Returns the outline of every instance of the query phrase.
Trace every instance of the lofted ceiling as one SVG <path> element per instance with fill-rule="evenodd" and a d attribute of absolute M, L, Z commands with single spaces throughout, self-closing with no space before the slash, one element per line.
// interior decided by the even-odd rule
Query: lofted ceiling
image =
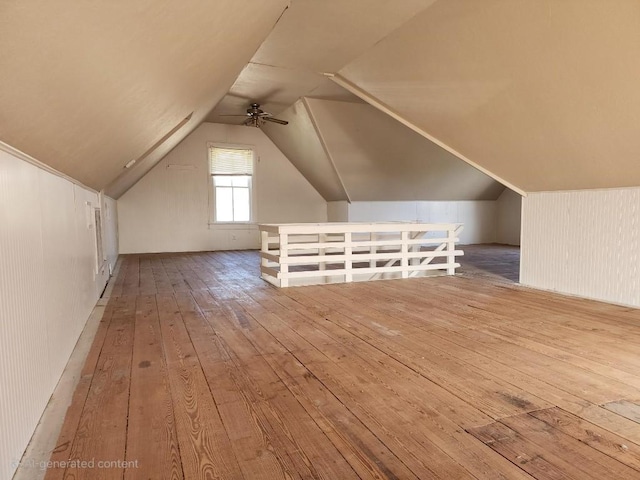
<path fill-rule="evenodd" d="M 261 104 L 263 109 L 274 114 L 279 114 L 302 97 L 361 102 L 359 98 L 337 86 L 324 76 L 323 72 L 335 72 L 360 55 L 419 12 L 429 7 L 436 0 L 293 0 L 290 7 L 240 75 L 227 94 L 207 118 L 208 122 L 242 124 L 243 118 L 223 115 L 243 114 L 250 103 L 255 101 Z"/>
<path fill-rule="evenodd" d="M 259 103 L 264 111 L 277 115 L 305 95 L 312 95 L 316 98 L 321 98 L 357 102 L 363 102 L 359 98 L 341 87 L 327 77 L 313 72 L 297 71 L 253 63 L 249 63 L 244 69 L 230 90 L 207 117 L 206 122 L 241 125 L 246 118 L 244 114 L 251 103 Z"/>
<path fill-rule="evenodd" d="M 126 2 L 91 2 L 34 0 L 24 1 L 0 1 L 0 140 L 97 190 L 103 189 L 120 177 L 113 193 L 115 197 L 134 183 L 174 145 L 196 127 L 223 96 L 271 30 L 289 3 L 285 0 L 258 1 L 246 0 L 187 0 L 179 2 L 166 0 L 130 0 Z M 126 172 L 123 167 L 133 159 L 141 159 Z"/>
<path fill-rule="evenodd" d="M 251 101 L 260 102 L 265 110 L 292 121 L 289 126 L 269 125 L 265 130 L 328 200 L 366 197 L 365 185 L 380 185 L 391 170 L 378 153 L 404 147 L 411 158 L 414 135 L 364 104 L 368 102 L 503 183 L 521 191 L 536 191 L 633 186 L 640 185 L 640 136 L 635 133 L 640 120 L 640 62 L 640 3 L 636 0 L 398 0 L 184 0 L 131 0 L 127 2 L 20 1 L 0 0 L 0 140 L 87 185 L 118 198 L 201 122 L 242 123 L 242 116 Z M 424 161 L 439 172 L 465 165 L 426 142 Z M 475 173 L 477 182 L 466 184 L 468 196 L 481 198 L 483 175 Z M 428 190 L 411 195 L 437 195 L 436 182 Z M 377 168 L 359 179 L 364 166 Z M 436 166 L 445 157 L 450 165 L 445 169 Z M 366 113 L 372 119 L 350 124 Z M 340 164 L 348 150 L 351 164 Z"/>
<path fill-rule="evenodd" d="M 516 0 L 440 0 L 426 11 L 419 14 L 341 70 L 340 77 L 353 84 L 363 97 L 375 100 L 407 122 L 478 164 L 499 178 L 526 191 L 562 190 L 635 186 L 640 185 L 640 136 L 637 131 L 640 120 L 640 61 L 640 3 L 636 0 Z"/>

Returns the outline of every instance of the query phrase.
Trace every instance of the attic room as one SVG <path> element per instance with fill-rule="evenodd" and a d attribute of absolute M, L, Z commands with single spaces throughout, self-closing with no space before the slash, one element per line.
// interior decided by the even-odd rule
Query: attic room
<path fill-rule="evenodd" d="M 428 479 L 640 479 L 640 137 L 636 132 L 640 119 L 640 3 L 636 0 L 215 0 L 98 2 L 4 0 L 0 10 L 0 479 Z"/>

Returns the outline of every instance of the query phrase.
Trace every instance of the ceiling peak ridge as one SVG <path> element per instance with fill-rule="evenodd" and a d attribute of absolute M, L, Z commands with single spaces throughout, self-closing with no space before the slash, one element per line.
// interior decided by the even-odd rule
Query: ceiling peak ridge
<path fill-rule="evenodd" d="M 272 64 L 253 61 L 249 61 L 247 65 L 253 65 L 261 67 L 279 69 L 287 71 L 298 72 L 305 72 L 312 73 L 320 75 L 325 75 L 325 73 L 323 72 L 316 71 L 312 69 L 299 68 L 281 65 Z"/>

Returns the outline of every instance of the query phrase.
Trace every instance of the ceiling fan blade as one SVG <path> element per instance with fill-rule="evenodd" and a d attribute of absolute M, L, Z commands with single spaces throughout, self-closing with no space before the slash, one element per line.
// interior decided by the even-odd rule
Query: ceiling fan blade
<path fill-rule="evenodd" d="M 246 127 L 247 126 L 254 124 L 255 121 L 254 120 L 252 117 L 248 117 L 243 123 Z"/>
<path fill-rule="evenodd" d="M 216 116 L 225 117 L 245 117 L 250 116 L 247 114 L 221 114 Z"/>
<path fill-rule="evenodd" d="M 262 117 L 262 119 L 266 121 L 275 123 L 283 125 L 288 125 L 288 123 L 290 122 L 271 117 Z"/>

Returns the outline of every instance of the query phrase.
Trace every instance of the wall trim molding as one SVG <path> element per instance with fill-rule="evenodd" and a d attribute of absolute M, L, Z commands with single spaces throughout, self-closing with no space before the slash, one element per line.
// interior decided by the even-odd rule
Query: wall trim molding
<path fill-rule="evenodd" d="M 635 186 L 606 187 L 594 188 L 582 189 L 554 190 L 536 191 L 532 191 L 528 192 L 528 195 L 545 194 L 575 193 L 582 192 L 604 192 L 617 191 L 632 190 L 640 188 L 640 184 Z"/>

